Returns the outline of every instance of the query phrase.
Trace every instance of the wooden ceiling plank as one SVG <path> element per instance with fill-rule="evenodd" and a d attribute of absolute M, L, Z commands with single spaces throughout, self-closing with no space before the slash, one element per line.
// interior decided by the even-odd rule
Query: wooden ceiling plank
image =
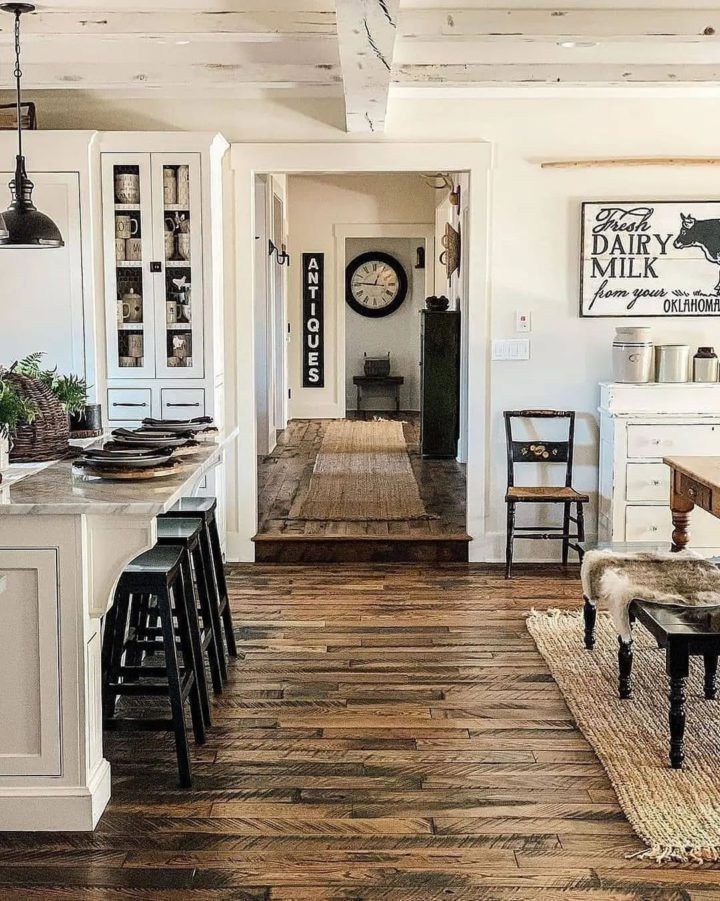
<path fill-rule="evenodd" d="M 384 129 L 397 28 L 399 0 L 336 0 L 337 26 L 340 58 L 345 98 L 347 131 L 353 133 L 381 133 Z"/>
<path fill-rule="evenodd" d="M 394 83 L 405 85 L 467 86 L 508 84 L 539 84 L 606 85 L 647 83 L 653 84 L 714 83 L 720 82 L 720 63 L 716 65 L 662 65 L 578 64 L 558 65 L 547 64 L 487 65 L 479 64 L 457 65 L 402 65 L 397 67 L 393 74 Z"/>
<path fill-rule="evenodd" d="M 156 60 L 155 67 L 109 66 L 101 68 L 91 63 L 64 64 L 60 67 L 54 64 L 28 63 L 23 66 L 26 84 L 34 90 L 63 88 L 88 89 L 138 88 L 202 86 L 270 88 L 271 87 L 340 85 L 341 77 L 338 67 L 329 65 L 233 64 L 158 65 Z M 12 88 L 11 70 L 1 72 L 0 89 Z"/>
<path fill-rule="evenodd" d="M 399 19 L 399 35 L 403 40 L 423 41 L 441 38 L 457 40 L 502 41 L 573 41 L 578 42 L 639 41 L 683 42 L 691 40 L 720 41 L 720 8 L 711 10 L 623 9 L 555 9 L 551 10 L 511 9 L 461 9 L 402 10 Z"/>
<path fill-rule="evenodd" d="M 335 35 L 335 12 L 310 11 L 280 12 L 276 11 L 232 12 L 225 13 L 190 11 L 159 12 L 155 11 L 126 11 L 77 10 L 72 12 L 55 12 L 41 11 L 25 17 L 23 21 L 23 32 L 25 36 L 39 35 L 58 36 L 67 35 L 122 36 L 180 35 L 185 36 L 231 35 L 236 38 L 256 36 L 260 38 L 270 35 Z M 0 32 L 9 33 L 13 29 L 10 17 L 1 17 Z"/>

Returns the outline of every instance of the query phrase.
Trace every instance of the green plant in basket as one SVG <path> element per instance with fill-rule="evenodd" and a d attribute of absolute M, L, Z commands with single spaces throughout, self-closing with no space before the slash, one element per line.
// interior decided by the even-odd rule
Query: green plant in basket
<path fill-rule="evenodd" d="M 41 362 L 44 355 L 41 351 L 29 355 L 15 364 L 14 371 L 27 377 L 36 379 L 47 385 L 62 405 L 67 414 L 75 414 L 83 411 L 86 405 L 88 396 L 88 387 L 84 379 L 74 374 L 66 375 L 57 375 L 57 368 L 50 370 L 42 369 Z"/>
<path fill-rule="evenodd" d="M 3 379 L 0 370 L 0 438 L 8 438 L 20 423 L 32 423 L 37 416 L 38 411 L 36 406 L 19 395 L 12 385 Z"/>

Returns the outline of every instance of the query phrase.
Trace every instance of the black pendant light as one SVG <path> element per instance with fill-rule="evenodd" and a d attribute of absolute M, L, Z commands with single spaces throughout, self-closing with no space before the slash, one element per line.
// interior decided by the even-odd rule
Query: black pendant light
<path fill-rule="evenodd" d="M 64 247 L 64 241 L 56 224 L 46 215 L 37 210 L 32 201 L 33 182 L 27 176 L 22 146 L 21 72 L 20 63 L 20 15 L 35 11 L 34 5 L 27 3 L 2 3 L 0 9 L 15 16 L 15 67 L 18 146 L 14 179 L 10 182 L 11 202 L 7 210 L 0 215 L 0 247 L 20 249 L 43 249 Z"/>

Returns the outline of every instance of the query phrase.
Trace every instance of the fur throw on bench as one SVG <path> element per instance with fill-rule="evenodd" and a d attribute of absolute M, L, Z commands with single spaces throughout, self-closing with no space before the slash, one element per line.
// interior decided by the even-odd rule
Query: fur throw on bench
<path fill-rule="evenodd" d="M 620 553 L 609 550 L 593 550 L 585 553 L 581 573 L 584 599 L 591 604 L 609 611 L 618 634 L 625 642 L 631 639 L 629 608 L 633 600 L 645 600 L 670 606 L 720 606 L 720 570 L 714 564 L 691 551 L 660 553 L 640 552 Z"/>

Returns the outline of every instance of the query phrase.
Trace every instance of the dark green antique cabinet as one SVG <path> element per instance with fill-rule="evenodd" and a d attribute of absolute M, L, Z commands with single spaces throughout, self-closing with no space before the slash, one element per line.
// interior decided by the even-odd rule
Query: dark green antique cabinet
<path fill-rule="evenodd" d="M 424 457 L 456 457 L 459 431 L 460 330 L 460 316 L 458 312 L 422 310 L 421 316 L 421 452 Z"/>

